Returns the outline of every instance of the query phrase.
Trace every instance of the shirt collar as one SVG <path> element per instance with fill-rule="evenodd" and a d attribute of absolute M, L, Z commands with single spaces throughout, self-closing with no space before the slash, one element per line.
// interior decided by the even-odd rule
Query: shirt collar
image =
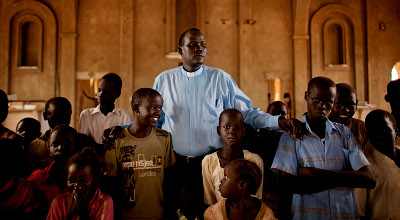
<path fill-rule="evenodd" d="M 326 127 L 325 129 L 328 134 L 330 134 L 334 131 L 337 131 L 336 127 L 333 124 L 327 117 L 326 119 Z M 307 130 L 314 134 L 314 133 L 311 129 L 307 121 L 306 116 L 307 112 L 303 114 L 302 118 L 302 122 L 306 124 L 306 126 Z"/>
<path fill-rule="evenodd" d="M 102 114 L 101 110 L 100 109 L 100 105 L 99 105 L 93 110 L 92 114 L 97 114 L 98 113 Z M 116 112 L 117 109 L 115 105 L 114 106 L 113 112 L 112 110 L 111 113 L 117 114 L 117 110 Z"/>
<path fill-rule="evenodd" d="M 194 72 L 194 77 L 200 75 L 203 71 L 203 67 L 202 65 L 199 69 Z M 181 72 L 184 76 L 188 77 L 187 74 L 188 72 L 182 67 L 184 66 L 179 67 L 181 68 Z"/>

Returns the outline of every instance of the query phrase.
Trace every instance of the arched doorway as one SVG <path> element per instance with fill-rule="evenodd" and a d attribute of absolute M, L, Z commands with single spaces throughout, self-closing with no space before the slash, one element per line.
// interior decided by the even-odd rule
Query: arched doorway
<path fill-rule="evenodd" d="M 395 63 L 391 71 L 391 79 L 392 81 L 395 80 L 399 79 L 400 69 L 400 61 L 399 61 Z"/>

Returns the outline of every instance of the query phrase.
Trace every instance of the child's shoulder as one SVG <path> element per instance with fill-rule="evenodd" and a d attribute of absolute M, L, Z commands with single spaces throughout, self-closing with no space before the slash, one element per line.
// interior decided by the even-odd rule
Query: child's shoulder
<path fill-rule="evenodd" d="M 212 164 L 218 161 L 219 160 L 218 157 L 217 153 L 218 151 L 211 153 L 206 155 L 203 159 L 202 162 L 204 165 L 207 164 Z"/>
<path fill-rule="evenodd" d="M 160 128 L 155 128 L 155 135 L 158 136 L 168 138 L 171 134 L 167 131 Z"/>

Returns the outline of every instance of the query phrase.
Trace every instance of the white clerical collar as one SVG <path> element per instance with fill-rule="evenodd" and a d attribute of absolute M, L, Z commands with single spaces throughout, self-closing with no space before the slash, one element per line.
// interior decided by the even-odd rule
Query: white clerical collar
<path fill-rule="evenodd" d="M 194 72 L 187 72 L 183 67 L 182 65 L 181 70 L 182 74 L 188 77 L 193 77 L 197 76 L 201 74 L 203 70 L 203 66 L 202 66 L 197 70 Z"/>

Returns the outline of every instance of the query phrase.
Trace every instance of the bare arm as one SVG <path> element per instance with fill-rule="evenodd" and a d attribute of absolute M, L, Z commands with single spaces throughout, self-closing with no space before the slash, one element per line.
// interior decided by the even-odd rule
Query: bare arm
<path fill-rule="evenodd" d="M 282 173 L 281 177 L 282 187 L 289 189 L 294 193 L 312 193 L 319 192 L 331 189 L 340 187 L 359 188 L 375 188 L 375 181 L 372 173 L 369 166 L 365 166 L 357 171 L 337 171 L 320 169 L 311 167 L 309 168 L 299 168 L 298 177 L 287 173 Z"/>

